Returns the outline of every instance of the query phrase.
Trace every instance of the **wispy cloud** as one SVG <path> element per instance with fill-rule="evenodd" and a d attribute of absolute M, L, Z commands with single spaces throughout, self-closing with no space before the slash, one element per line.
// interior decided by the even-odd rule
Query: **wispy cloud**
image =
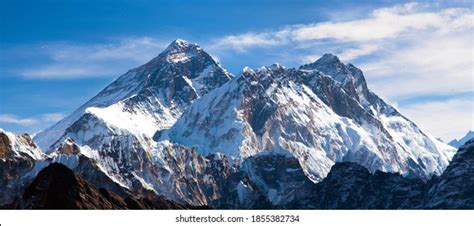
<path fill-rule="evenodd" d="M 355 48 L 350 48 L 338 54 L 340 58 L 345 60 L 347 61 L 355 59 L 359 57 L 368 55 L 380 49 L 380 46 L 375 44 L 363 44 Z"/>
<path fill-rule="evenodd" d="M 249 48 L 257 46 L 261 47 L 270 46 L 276 46 L 286 44 L 288 41 L 288 37 L 290 30 L 280 30 L 280 31 L 265 33 L 249 33 L 237 35 L 231 35 L 223 37 L 214 41 L 215 48 L 232 49 L 239 51 L 244 51 Z"/>
<path fill-rule="evenodd" d="M 286 52 L 292 52 L 291 57 L 300 59 L 302 63 L 316 60 L 322 53 L 327 51 L 335 53 L 344 61 L 356 61 L 365 72 L 373 88 L 384 96 L 392 98 L 403 97 L 414 95 L 437 93 L 464 92 L 473 89 L 472 75 L 474 64 L 472 53 L 473 49 L 474 17 L 473 11 L 468 8 L 447 8 L 441 9 L 432 7 L 428 4 L 410 3 L 401 5 L 373 10 L 364 17 L 353 20 L 334 22 L 325 22 L 303 25 L 292 25 L 273 32 L 251 33 L 236 35 L 226 36 L 216 41 L 217 47 L 244 51 L 251 48 L 260 47 L 272 47 L 270 51 L 277 52 L 284 48 Z"/>
<path fill-rule="evenodd" d="M 430 12 L 423 6 L 416 3 L 408 3 L 410 4 L 398 5 L 387 8 L 383 8 L 372 11 L 366 18 L 351 21 L 341 22 L 327 22 L 307 25 L 294 29 L 291 38 L 298 41 L 302 41 L 328 39 L 333 39 L 341 41 L 361 42 L 378 41 L 388 39 L 396 39 L 404 35 L 419 35 L 414 31 L 435 30 L 441 31 L 444 30 L 448 31 L 468 25 L 472 17 L 470 10 L 453 8 Z"/>
<path fill-rule="evenodd" d="M 67 79 L 88 77 L 111 76 L 115 76 L 120 72 L 136 65 L 147 61 L 155 56 L 165 47 L 165 43 L 149 37 L 143 37 L 139 38 L 132 38 L 124 39 L 112 44 L 55 44 L 55 43 L 43 45 L 37 50 L 47 58 L 48 62 L 37 67 L 27 68 L 20 71 L 21 75 L 28 78 L 43 79 Z"/>
<path fill-rule="evenodd" d="M 465 133 L 471 129 L 474 129 L 474 99 L 464 99 L 451 99 L 443 101 L 433 101 L 405 106 L 400 107 L 400 111 L 420 126 L 424 131 L 428 131 L 436 137 L 442 138 L 445 142 L 449 142 L 453 138 L 461 138 Z"/>
<path fill-rule="evenodd" d="M 57 122 L 66 116 L 65 115 L 64 113 L 47 113 L 45 114 L 40 115 L 33 117 L 21 117 L 16 115 L 10 114 L 0 114 L 0 123 L 5 124 L 10 124 L 27 127 L 36 125 L 41 124 L 49 124 Z"/>
<path fill-rule="evenodd" d="M 314 61 L 325 52 L 333 52 L 345 61 L 354 61 L 364 72 L 372 90 L 394 103 L 417 97 L 446 94 L 454 97 L 458 93 L 472 92 L 474 88 L 474 59 L 473 54 L 474 14 L 471 8 L 442 8 L 439 4 L 409 3 L 390 7 L 376 9 L 357 19 L 334 22 L 330 21 L 311 24 L 290 25 L 273 32 L 266 31 L 261 33 L 256 32 L 226 36 L 216 42 L 224 45 L 217 45 L 217 51 L 235 50 L 242 52 L 255 48 L 265 47 L 265 51 L 275 53 L 283 51 L 290 53 L 282 57 L 297 59 L 302 63 Z M 443 139 L 450 139 L 461 135 L 473 127 L 474 99 L 453 98 L 429 102 L 419 102 L 401 106 L 400 110 L 426 130 Z M 278 54 L 267 54 L 274 56 Z"/>
<path fill-rule="evenodd" d="M 30 126 L 38 123 L 38 121 L 36 119 L 32 118 L 22 118 L 14 115 L 8 114 L 0 114 L 0 122 L 2 123 L 13 124 L 23 126 Z"/>
<path fill-rule="evenodd" d="M 67 115 L 63 113 L 47 113 L 40 116 L 41 120 L 48 123 L 54 123 L 59 121 L 65 117 Z"/>
<path fill-rule="evenodd" d="M 138 38 L 128 38 L 120 40 L 116 43 L 101 44 L 83 45 L 61 44 L 47 46 L 43 46 L 43 49 L 49 52 L 52 58 L 57 61 L 68 60 L 73 60 L 80 61 L 87 60 L 93 61 L 116 60 L 126 59 L 140 62 L 144 60 L 148 60 L 150 56 L 153 56 L 157 54 L 156 49 L 160 50 L 164 48 L 166 43 L 164 43 L 159 40 L 149 37 L 140 37 Z"/>
<path fill-rule="evenodd" d="M 35 68 L 27 69 L 21 72 L 21 76 L 22 75 L 27 78 L 42 79 L 65 79 L 82 78 L 89 77 L 110 76 L 115 70 L 98 65 L 88 65 L 84 63 L 74 62 L 57 62 L 50 64 L 46 65 Z"/>
<path fill-rule="evenodd" d="M 474 60 L 472 56 L 473 46 L 472 36 L 468 34 L 451 34 L 423 39 L 421 36 L 418 40 L 413 40 L 410 44 L 397 50 L 388 51 L 376 59 L 372 59 L 361 65 L 360 66 L 365 72 L 373 88 L 377 91 L 392 98 L 402 98 L 419 95 L 455 93 L 460 93 L 473 90 L 474 86 L 473 75 Z"/>

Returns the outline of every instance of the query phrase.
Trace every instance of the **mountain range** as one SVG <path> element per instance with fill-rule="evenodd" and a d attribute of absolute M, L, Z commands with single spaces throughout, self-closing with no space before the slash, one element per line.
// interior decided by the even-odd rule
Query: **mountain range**
<path fill-rule="evenodd" d="M 148 63 L 128 71 L 71 114 L 33 137 L 0 131 L 0 168 L 3 172 L 0 187 L 4 191 L 0 197 L 0 205 L 18 208 L 200 208 L 244 209 L 253 208 L 302 208 L 306 209 L 363 208 L 391 209 L 402 208 L 473 208 L 472 195 L 472 147 L 467 144 L 459 152 L 422 131 L 411 121 L 369 89 L 362 71 L 351 64 L 343 64 L 336 55 L 326 54 L 314 62 L 295 68 L 287 68 L 278 64 L 253 69 L 246 67 L 236 76 L 228 72 L 198 45 L 178 39 Z M 72 194 L 85 194 L 86 199 L 69 198 L 70 203 L 57 203 L 58 198 L 41 192 L 58 189 L 73 190 Z M 54 180 L 73 180 L 71 187 L 61 187 L 54 184 Z"/>

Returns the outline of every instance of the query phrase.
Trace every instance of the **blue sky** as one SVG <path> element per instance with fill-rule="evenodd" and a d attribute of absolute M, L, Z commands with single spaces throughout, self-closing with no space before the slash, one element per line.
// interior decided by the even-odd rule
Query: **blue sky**
<path fill-rule="evenodd" d="M 144 63 L 160 53 L 168 43 L 177 38 L 182 38 L 199 44 L 232 73 L 236 74 L 245 66 L 257 67 L 278 62 L 290 68 L 313 61 L 326 52 L 336 53 L 344 62 L 352 62 L 364 71 L 370 88 L 419 125 L 424 131 L 446 140 L 459 137 L 474 127 L 473 34 L 473 13 L 471 1 L 297 1 L 95 1 L 27 1 L 1 0 L 0 8 L 0 127 L 10 131 L 34 133 L 53 124 L 88 100 L 109 83 L 129 69 Z"/>

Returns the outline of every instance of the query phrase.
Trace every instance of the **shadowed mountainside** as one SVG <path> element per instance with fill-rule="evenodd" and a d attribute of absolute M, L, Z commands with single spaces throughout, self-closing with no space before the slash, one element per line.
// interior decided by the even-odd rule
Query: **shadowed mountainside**
<path fill-rule="evenodd" d="M 175 203 L 164 199 L 160 197 L 150 198 L 131 196 L 122 197 L 115 193 L 105 189 L 100 189 L 90 184 L 80 177 L 74 174 L 74 172 L 65 166 L 59 163 L 52 163 L 41 171 L 31 184 L 25 190 L 20 200 L 12 205 L 13 208 L 28 209 L 183 209 L 184 207 Z"/>

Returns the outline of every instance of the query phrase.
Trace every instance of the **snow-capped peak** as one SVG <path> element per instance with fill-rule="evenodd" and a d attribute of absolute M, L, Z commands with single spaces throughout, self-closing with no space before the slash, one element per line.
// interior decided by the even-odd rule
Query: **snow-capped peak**
<path fill-rule="evenodd" d="M 242 69 L 242 73 L 254 73 L 254 70 L 251 68 L 247 66 L 246 66 Z"/>
<path fill-rule="evenodd" d="M 278 63 L 275 63 L 273 64 L 269 67 L 273 70 L 277 70 L 284 69 L 286 68 Z"/>
<path fill-rule="evenodd" d="M 175 40 L 171 43 L 178 45 L 182 45 L 182 46 L 191 44 L 187 41 L 182 39 L 180 39 L 179 38 Z"/>
<path fill-rule="evenodd" d="M 83 135 L 95 137 L 107 133 L 111 134 L 124 132 L 139 135 L 151 135 L 157 130 L 170 127 L 186 107 L 196 99 L 213 89 L 220 86 L 231 79 L 231 75 L 212 59 L 212 57 L 197 45 L 177 38 L 164 51 L 147 63 L 131 70 L 121 76 L 88 102 L 82 106 L 71 115 L 62 120 L 52 127 L 40 133 L 35 137 L 35 141 L 47 152 L 52 151 L 52 146 L 57 142 L 61 142 L 65 136 L 72 136 L 79 145 L 87 144 L 92 138 Z M 95 132 L 91 128 L 83 131 L 84 124 L 91 124 L 91 121 L 97 122 L 94 126 Z M 85 140 L 79 139 L 76 135 L 89 138 Z M 87 133 L 70 134 L 81 131 Z M 75 124 L 74 128 L 70 128 Z"/>
<path fill-rule="evenodd" d="M 325 177 L 335 162 L 348 161 L 357 162 L 372 171 L 379 170 L 399 173 L 416 177 L 427 178 L 434 174 L 440 174 L 448 163 L 453 153 L 451 149 L 421 132 L 418 127 L 400 114 L 374 94 L 368 91 L 362 71 L 353 66 L 346 66 L 333 55 L 327 54 L 313 64 L 303 66 L 298 69 L 283 69 L 277 65 L 255 69 L 245 67 L 241 75 L 193 103 L 170 129 L 160 132 L 160 136 L 155 136 L 157 141 L 168 141 L 195 148 L 202 154 L 221 152 L 233 157 L 243 159 L 264 152 L 278 153 L 285 152 L 297 157 L 303 169 L 311 180 L 318 181 Z"/>
<path fill-rule="evenodd" d="M 325 53 L 321 58 L 316 61 L 317 62 L 323 63 L 321 62 L 330 63 L 334 62 L 337 63 L 341 63 L 340 59 L 335 55 L 331 53 Z"/>
<path fill-rule="evenodd" d="M 199 51 L 203 51 L 199 45 L 190 43 L 184 40 L 180 39 L 176 39 L 175 41 L 171 42 L 169 46 L 168 46 L 163 53 L 167 54 L 166 58 L 168 62 L 172 63 L 176 63 L 186 61 L 193 57 L 197 55 Z"/>
<path fill-rule="evenodd" d="M 319 59 L 312 63 L 305 65 L 302 66 L 302 68 L 308 68 L 315 69 L 324 68 L 341 69 L 345 68 L 345 66 L 343 62 L 335 55 L 330 53 L 324 53 Z"/>
<path fill-rule="evenodd" d="M 349 78 L 350 80 L 352 74 L 348 67 L 343 63 L 340 60 L 337 56 L 330 53 L 326 53 L 320 58 L 312 63 L 301 66 L 300 69 L 307 70 L 317 70 L 325 74 L 330 76 L 334 79 L 339 82 L 344 82 L 345 80 Z"/>
<path fill-rule="evenodd" d="M 459 139 L 454 139 L 448 143 L 451 146 L 457 148 L 461 147 L 462 145 L 471 139 L 474 138 L 474 131 L 471 130 L 467 132 L 466 135 L 458 140 Z"/>
<path fill-rule="evenodd" d="M 181 39 L 177 39 L 173 41 L 172 41 L 165 50 L 165 51 L 172 50 L 186 50 L 186 48 L 199 47 L 199 45 L 191 43 L 185 40 Z"/>
<path fill-rule="evenodd" d="M 16 157 L 27 156 L 35 160 L 43 159 L 44 155 L 38 147 L 34 143 L 29 135 L 27 134 L 18 135 L 10 132 L 5 131 L 0 128 L 0 159 L 12 157 Z"/>

